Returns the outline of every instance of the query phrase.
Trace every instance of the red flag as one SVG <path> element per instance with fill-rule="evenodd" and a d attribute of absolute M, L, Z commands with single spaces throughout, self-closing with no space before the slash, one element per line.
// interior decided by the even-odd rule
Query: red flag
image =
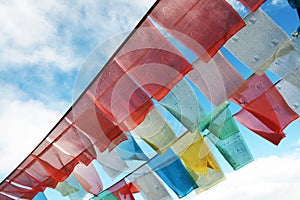
<path fill-rule="evenodd" d="M 239 0 L 239 1 L 253 12 L 254 12 L 266 1 L 264 0 Z"/>
<path fill-rule="evenodd" d="M 214 56 L 217 51 L 223 46 L 225 42 L 244 26 L 246 25 L 237 12 L 224 0 L 184 0 L 186 1 L 178 0 L 161 0 L 151 13 L 150 16 L 162 26 L 167 29 L 172 35 L 190 49 L 204 61 L 208 62 L 210 58 Z"/>

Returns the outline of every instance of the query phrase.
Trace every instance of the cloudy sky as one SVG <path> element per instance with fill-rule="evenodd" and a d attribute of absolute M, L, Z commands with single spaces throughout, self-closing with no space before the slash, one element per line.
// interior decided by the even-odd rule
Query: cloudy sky
<path fill-rule="evenodd" d="M 63 0 L 48 0 L 44 1 L 24 0 L 0 0 L 0 112 L 0 179 L 5 178 L 33 149 L 45 136 L 70 107 L 77 92 L 78 77 L 82 71 L 82 65 L 89 54 L 96 46 L 121 33 L 126 33 L 132 29 L 151 6 L 155 0 L 140 0 L 136 1 L 122 0 L 73 1 Z M 277 148 L 241 127 L 241 131 L 246 138 L 257 161 L 236 172 L 227 171 L 227 180 L 210 190 L 201 194 L 198 199 L 209 200 L 218 199 L 225 200 L 234 198 L 253 199 L 295 199 L 299 197 L 300 175 L 300 134 L 298 137 L 299 122 L 295 122 L 285 130 L 289 135 Z M 296 29 L 299 23 L 296 12 L 287 5 L 286 0 L 273 0 L 266 3 L 263 8 L 289 35 Z M 228 0 L 241 12 L 246 11 L 234 0 Z M 113 50 L 106 50 L 108 55 Z"/>

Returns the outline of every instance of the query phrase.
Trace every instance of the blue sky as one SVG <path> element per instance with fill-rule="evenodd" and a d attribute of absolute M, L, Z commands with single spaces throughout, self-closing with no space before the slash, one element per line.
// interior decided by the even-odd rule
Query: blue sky
<path fill-rule="evenodd" d="M 131 1 L 127 0 L 69 1 L 48 0 L 43 2 L 31 0 L 21 1 L 0 1 L 0 115 L 0 179 L 4 178 L 23 160 L 51 129 L 72 104 L 74 98 L 89 79 L 82 72 L 91 72 L 87 69 L 82 67 L 82 63 L 87 63 L 86 58 L 95 47 L 112 37 L 121 33 L 127 34 L 138 22 L 155 0 L 145 0 Z M 300 166 L 300 148 L 299 121 L 296 121 L 286 128 L 287 136 L 278 147 L 273 145 L 252 133 L 243 126 L 239 126 L 241 132 L 245 137 L 256 160 L 241 170 L 233 172 L 225 162 L 221 160 L 227 175 L 227 180 L 195 198 L 204 200 L 241 198 L 246 199 L 295 199 L 299 196 L 300 176 L 297 170 Z M 290 8 L 285 0 L 269 0 L 262 7 L 270 17 L 290 35 L 300 24 L 296 11 Z M 114 48 L 103 49 L 104 56 L 101 62 L 105 61 Z M 233 5 L 242 12 L 246 10 L 233 0 L 229 0 Z M 237 107 L 231 106 L 233 112 L 237 111 Z"/>

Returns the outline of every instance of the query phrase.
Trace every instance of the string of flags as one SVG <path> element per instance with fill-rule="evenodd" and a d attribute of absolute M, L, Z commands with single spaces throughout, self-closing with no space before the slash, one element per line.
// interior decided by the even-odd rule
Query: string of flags
<path fill-rule="evenodd" d="M 265 0 L 239 0 L 251 11 L 243 18 L 226 0 L 158 0 L 131 34 L 69 110 L 47 136 L 21 164 L 0 184 L 0 200 L 24 199 L 47 200 L 45 190 L 51 188 L 62 196 L 74 200 L 89 197 L 94 200 L 134 200 L 137 194 L 148 200 L 173 199 L 174 194 L 180 199 L 194 191 L 198 194 L 226 179 L 221 165 L 211 149 L 215 148 L 235 171 L 253 161 L 253 157 L 243 136 L 238 129 L 237 122 L 277 146 L 286 135 L 283 130 L 300 116 L 299 40 L 290 38 L 260 7 Z M 226 49 L 242 63 L 255 73 L 245 80 L 239 71 L 220 51 L 222 47 Z M 197 56 L 195 60 L 189 60 L 178 46 L 174 45 L 174 40 Z M 211 102 L 213 109 L 207 114 L 199 98 L 199 94 Z M 274 84 L 264 71 L 269 70 L 281 79 Z M 240 111 L 233 114 L 229 106 L 231 102 L 241 107 Z"/>

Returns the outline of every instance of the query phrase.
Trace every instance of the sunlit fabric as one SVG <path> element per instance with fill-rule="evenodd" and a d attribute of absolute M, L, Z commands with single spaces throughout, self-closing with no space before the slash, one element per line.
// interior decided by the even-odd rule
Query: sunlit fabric
<path fill-rule="evenodd" d="M 146 115 L 153 107 L 153 103 L 150 97 L 143 90 L 126 72 L 115 60 L 103 68 L 101 72 L 89 89 L 88 94 L 98 108 L 116 124 L 124 131 L 128 132 L 134 128 L 141 123 L 144 119 Z"/>
<path fill-rule="evenodd" d="M 58 183 L 55 189 L 56 191 L 60 192 L 62 196 L 68 196 L 72 194 L 76 193 L 80 190 L 77 188 L 76 188 L 69 184 L 70 183 L 66 180 L 62 182 L 60 182 Z"/>
<path fill-rule="evenodd" d="M 222 113 L 223 113 L 230 104 L 228 101 L 225 101 L 224 103 L 217 107 L 213 109 L 214 110 L 207 115 L 207 116 L 202 119 L 198 127 L 200 131 L 204 131 L 204 130 L 209 128 L 209 127 L 212 122 L 213 121 Z"/>
<path fill-rule="evenodd" d="M 36 195 L 39 191 L 32 189 L 21 187 L 8 182 L 4 182 L 1 184 L 0 191 L 1 192 L 3 192 L 5 194 L 10 195 L 16 198 L 31 199 Z M 5 197 L 4 198 L 5 200 Z"/>
<path fill-rule="evenodd" d="M 240 31 L 235 35 L 225 44 L 225 48 L 226 48 L 249 68 L 257 72 L 257 73 L 261 73 L 271 65 L 276 58 L 281 57 L 290 53 L 294 48 L 287 34 L 277 25 L 274 22 L 271 18 L 260 9 L 257 10 L 257 11 L 248 15 L 244 19 L 247 25 L 245 28 Z"/>
<path fill-rule="evenodd" d="M 205 63 L 199 59 L 193 63 L 193 70 L 186 75 L 206 97 L 208 99 L 215 105 L 218 106 L 229 98 L 230 98 L 233 93 L 243 82 L 244 80 L 238 71 L 237 72 L 234 68 L 221 53 L 217 53 L 208 63 Z"/>
<path fill-rule="evenodd" d="M 206 190 L 207 190 L 221 182 L 225 180 L 226 178 L 224 174 L 219 167 L 217 167 L 221 170 L 217 171 L 213 169 L 209 168 L 208 167 L 207 174 L 203 175 L 204 174 L 198 174 L 198 178 L 197 183 L 198 187 L 199 188 L 195 189 L 197 195 L 198 194 Z"/>
<path fill-rule="evenodd" d="M 47 200 L 47 198 L 44 193 L 40 192 L 32 199 L 35 200 Z"/>
<path fill-rule="evenodd" d="M 276 87 L 281 94 L 284 98 L 285 100 L 295 113 L 296 112 L 299 116 L 300 114 L 300 88 L 297 86 L 284 79 L 278 83 L 277 82 Z"/>
<path fill-rule="evenodd" d="M 103 187 L 102 182 L 96 169 L 93 163 L 91 163 L 87 166 L 81 164 L 77 165 L 73 173 L 73 174 L 78 182 L 79 182 L 83 189 L 87 192 L 95 195 L 99 193 L 99 192 L 103 190 Z"/>
<path fill-rule="evenodd" d="M 122 130 L 111 121 L 98 107 L 93 104 L 91 99 L 85 93 L 80 99 L 73 107 L 74 112 L 73 117 L 75 127 L 85 133 L 90 139 L 95 146 L 102 152 L 109 148 L 111 149 L 118 145 L 121 142 L 127 139 Z"/>
<path fill-rule="evenodd" d="M 243 125 L 252 131 L 269 141 L 276 145 L 278 145 L 280 142 L 285 136 L 286 135 L 282 132 L 276 132 L 271 129 L 249 112 L 243 109 L 241 109 L 241 110 L 233 116 Z"/>
<path fill-rule="evenodd" d="M 39 182 L 41 182 L 41 186 L 42 185 L 46 187 L 55 188 L 58 182 L 58 181 L 51 177 L 47 171 L 42 167 L 40 163 L 31 156 L 24 161 L 19 168 L 19 169 L 24 171 L 32 177 Z"/>
<path fill-rule="evenodd" d="M 134 198 L 125 180 L 121 180 L 108 189 L 109 192 L 115 196 L 117 200 L 134 200 Z"/>
<path fill-rule="evenodd" d="M 155 200 L 159 199 L 164 200 L 171 200 L 172 198 L 163 184 L 157 176 L 152 172 L 149 172 L 145 174 L 140 176 L 133 181 L 134 185 L 138 188 L 143 197 L 147 200 Z"/>
<path fill-rule="evenodd" d="M 281 78 L 283 78 L 287 75 L 294 69 L 298 66 L 299 66 L 300 60 L 300 38 L 298 37 L 296 38 L 292 38 L 291 40 L 296 50 L 280 58 L 278 58 L 274 61 L 269 69 L 271 72 L 275 74 Z"/>
<path fill-rule="evenodd" d="M 101 165 L 103 169 L 106 173 L 111 179 L 115 179 L 118 176 L 124 172 L 129 168 L 125 161 L 123 160 L 122 159 L 116 150 L 115 148 L 114 150 L 109 152 L 108 150 L 102 153 L 97 151 L 97 160 Z"/>
<path fill-rule="evenodd" d="M 96 158 L 96 153 L 93 145 L 90 139 L 83 133 L 75 128 L 68 122 L 67 117 L 66 117 L 58 124 L 48 137 L 47 141 L 51 142 L 60 149 L 70 155 L 78 159 L 78 161 L 87 165 L 94 159 Z"/>
<path fill-rule="evenodd" d="M 239 0 L 239 1 L 253 12 L 257 10 L 266 0 Z"/>
<path fill-rule="evenodd" d="M 65 180 L 72 172 L 77 164 L 79 164 L 79 160 L 68 154 L 63 152 L 63 151 L 46 140 L 45 139 L 33 153 L 31 156 L 48 172 L 51 177 L 60 182 Z"/>
<path fill-rule="evenodd" d="M 224 0 L 188 0 L 184 1 L 178 0 L 161 0 L 151 13 L 150 16 L 154 18 L 161 26 L 165 28 L 177 39 L 199 56 L 203 61 L 208 62 L 209 59 L 214 56 L 217 51 L 221 48 L 228 39 L 243 27 L 246 26 L 244 22 L 236 11 Z"/>
<path fill-rule="evenodd" d="M 239 132 L 239 130 L 235 121 L 231 114 L 230 109 L 226 108 L 228 109 L 225 110 L 213 120 L 211 122 L 208 128 L 208 130 L 214 134 L 218 139 L 223 140 L 224 140 Z"/>
<path fill-rule="evenodd" d="M 18 168 L 7 178 L 7 180 L 15 183 L 29 187 L 38 191 L 44 191 L 44 190 L 47 186 L 45 185 L 41 182 L 33 177 L 24 170 L 22 170 Z"/>
<path fill-rule="evenodd" d="M 201 174 L 207 174 L 207 171 L 208 167 L 214 168 L 217 172 L 218 171 L 209 153 L 209 150 L 204 141 L 204 138 L 201 136 L 199 131 L 194 132 L 196 133 L 187 133 L 176 142 L 173 146 L 174 151 L 179 155 L 181 160 L 185 166 L 187 168 L 194 171 L 195 172 Z"/>
<path fill-rule="evenodd" d="M 197 128 L 201 119 L 205 116 L 205 113 L 199 102 L 195 93 L 188 82 L 184 79 L 181 81 L 176 85 L 172 89 L 165 98 L 162 99 L 159 103 L 163 106 L 179 121 L 186 127 L 189 131 L 194 132 Z"/>
<path fill-rule="evenodd" d="M 70 186 L 74 187 L 74 190 L 78 190 L 77 192 L 69 194 L 68 197 L 71 200 L 79 200 L 84 199 L 84 198 L 87 194 L 87 193 L 82 187 L 79 182 L 78 182 L 73 174 L 71 174 L 66 180 L 70 185 Z"/>
<path fill-rule="evenodd" d="M 3 200 L 13 200 L 13 199 L 5 195 L 0 193 L 0 199 Z"/>
<path fill-rule="evenodd" d="M 136 128 L 132 131 L 139 136 L 156 151 L 160 154 L 164 152 L 175 142 L 177 138 L 173 129 L 159 112 L 157 109 L 153 109 L 146 117 L 144 121 Z"/>
<path fill-rule="evenodd" d="M 251 130 L 273 143 L 277 145 L 284 136 L 283 132 L 284 128 L 298 117 L 298 116 L 287 104 L 282 96 L 278 91 L 269 78 L 264 74 L 262 75 L 254 75 L 249 78 L 242 89 L 234 96 L 233 100 L 244 108 L 239 112 L 240 113 L 235 114 L 236 119 Z"/>
<path fill-rule="evenodd" d="M 240 133 L 236 133 L 233 135 L 223 140 L 218 139 L 214 134 L 210 133 L 207 136 L 217 148 L 219 151 L 227 161 L 232 167 L 235 170 L 239 169 L 251 162 L 253 161 L 253 157 L 243 137 Z"/>
<path fill-rule="evenodd" d="M 187 171 L 186 169 L 180 160 L 180 159 L 171 149 L 170 149 L 163 154 L 157 156 L 148 162 L 148 166 L 174 191 L 177 195 L 180 198 L 185 196 L 188 194 L 197 187 L 197 185 L 194 180 Z"/>
<path fill-rule="evenodd" d="M 148 158 L 144 153 L 131 134 L 126 134 L 128 140 L 124 141 L 117 146 L 116 149 L 122 160 L 144 160 L 144 161 L 148 160 Z"/>
<path fill-rule="evenodd" d="M 146 19 L 122 48 L 116 57 L 116 60 L 125 71 L 154 98 L 159 101 L 166 95 L 173 86 L 181 80 L 186 73 L 192 69 L 192 67 L 182 55 L 168 41 L 154 26 L 149 19 Z"/>

